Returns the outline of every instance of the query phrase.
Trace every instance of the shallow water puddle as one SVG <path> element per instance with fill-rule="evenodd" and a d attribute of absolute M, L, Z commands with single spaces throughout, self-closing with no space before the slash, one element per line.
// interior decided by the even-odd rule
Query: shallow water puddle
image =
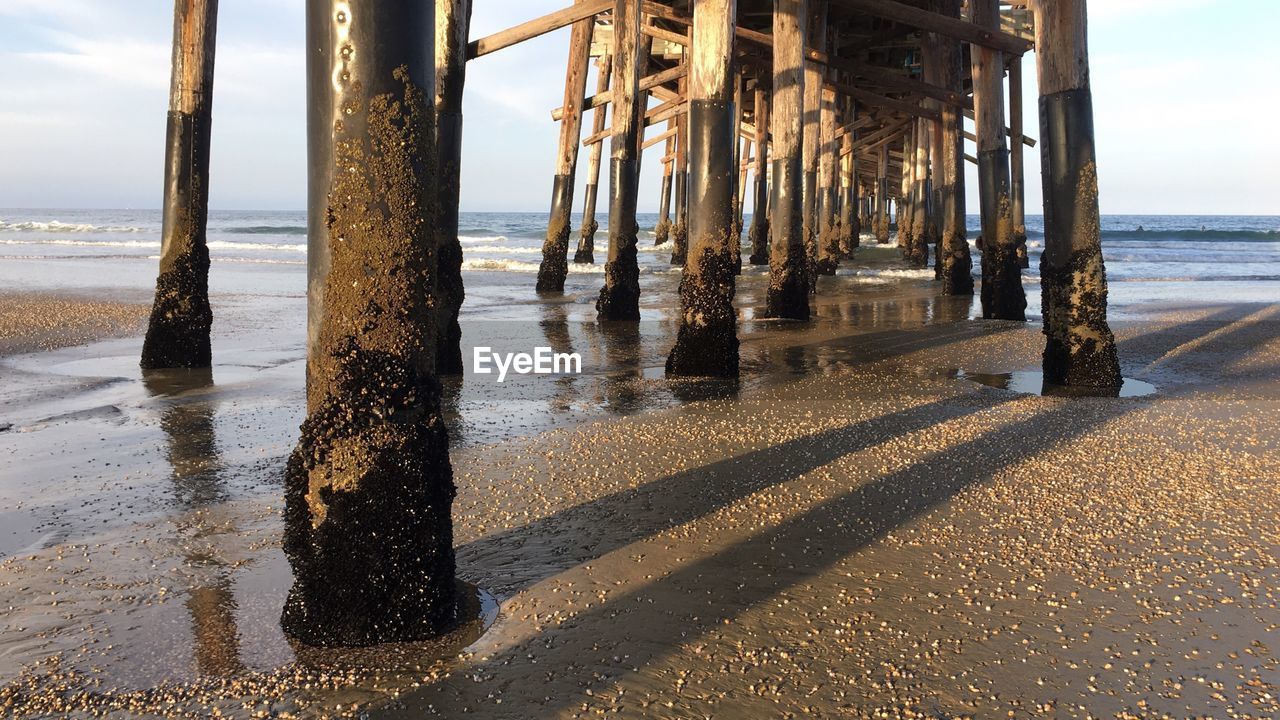
<path fill-rule="evenodd" d="M 968 372 L 960 369 L 956 377 L 992 387 L 1017 393 L 1054 397 L 1101 397 L 1124 398 L 1149 396 L 1157 392 L 1156 386 L 1146 382 L 1130 378 L 1124 378 L 1121 388 L 1089 388 L 1062 386 L 1045 382 L 1042 371 L 1020 371 L 992 374 Z"/>

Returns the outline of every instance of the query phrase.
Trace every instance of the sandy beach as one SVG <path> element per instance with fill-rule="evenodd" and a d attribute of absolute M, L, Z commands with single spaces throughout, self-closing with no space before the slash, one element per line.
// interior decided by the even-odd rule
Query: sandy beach
<path fill-rule="evenodd" d="M 147 305 L 119 292 L 5 296 L 0 467 L 0 711 L 6 717 L 588 717 L 1272 717 L 1280 712 L 1278 573 L 1280 305 L 1230 300 L 1131 301 L 1113 309 L 1124 374 L 1157 389 L 1144 397 L 1063 399 L 1001 390 L 965 378 L 1036 369 L 1043 343 L 1038 324 L 977 321 L 968 298 L 942 298 L 923 280 L 856 285 L 852 277 L 823 278 L 811 324 L 755 321 L 765 277 L 750 273 L 741 280 L 743 380 L 739 385 L 662 380 L 661 365 L 675 329 L 669 305 L 677 275 L 646 275 L 646 320 L 623 328 L 592 323 L 588 276 L 564 300 L 478 308 L 463 332 L 497 345 L 540 342 L 584 353 L 583 376 L 520 378 L 501 385 L 472 374 L 445 387 L 458 495 L 454 510 L 459 576 L 483 591 L 476 621 L 440 643 L 348 653 L 303 651 L 288 644 L 277 623 L 291 573 L 280 549 L 281 473 L 302 419 L 303 297 L 215 292 L 214 371 L 140 376 L 136 359 Z M 863 265 L 890 268 L 895 249 L 860 251 Z"/>

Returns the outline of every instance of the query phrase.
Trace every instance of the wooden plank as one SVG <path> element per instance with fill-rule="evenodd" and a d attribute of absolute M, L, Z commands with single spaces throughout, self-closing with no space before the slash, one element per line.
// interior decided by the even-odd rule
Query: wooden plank
<path fill-rule="evenodd" d="M 848 84 L 834 82 L 828 84 L 838 91 L 853 98 L 865 106 L 885 108 L 916 117 L 922 117 L 933 120 L 940 121 L 942 115 L 939 111 L 921 106 L 917 103 L 883 96 Z"/>
<path fill-rule="evenodd" d="M 889 89 L 915 93 L 947 103 L 972 109 L 972 101 L 964 94 L 930 84 L 888 69 L 837 56 L 812 47 L 806 47 L 804 52 L 806 59 L 831 68 L 844 71 L 867 79 Z M 737 35 L 741 38 L 769 48 L 773 46 L 772 35 L 744 28 L 737 28 Z"/>
<path fill-rule="evenodd" d="M 688 109 L 688 103 L 682 100 L 667 102 L 647 111 L 644 117 L 643 127 L 648 127 L 659 124 L 677 116 Z M 614 130 L 610 127 L 602 131 L 589 136 L 582 141 L 582 146 L 589 146 L 609 138 Z"/>
<path fill-rule="evenodd" d="M 676 81 L 683 77 L 687 74 L 687 65 L 683 64 L 648 76 L 641 80 L 640 87 L 641 91 L 650 91 L 667 83 Z M 600 92 L 584 100 L 583 108 L 588 110 L 608 105 L 611 101 L 612 94 L 608 92 Z M 557 122 L 563 118 L 564 108 L 560 107 L 552 111 L 552 119 Z"/>
<path fill-rule="evenodd" d="M 876 120 L 868 116 L 864 116 L 837 129 L 836 134 L 837 139 L 844 136 L 844 135 L 870 126 L 876 124 Z"/>
<path fill-rule="evenodd" d="M 991 29 L 892 0 L 830 0 L 833 4 L 852 10 L 864 12 L 885 19 L 952 37 L 982 47 L 1017 54 L 1023 54 L 1033 49 L 1034 43 L 1024 39 Z"/>
<path fill-rule="evenodd" d="M 672 138 L 676 135 L 676 130 L 674 127 L 652 138 L 646 139 L 641 148 L 646 149 L 660 143 Z M 664 155 L 663 162 L 667 162 L 666 157 L 668 153 Z"/>
<path fill-rule="evenodd" d="M 591 0 L 540 17 L 490 35 L 472 42 L 468 46 L 468 59 L 472 60 L 525 41 L 532 39 L 610 10 L 613 6 L 612 0 Z"/>

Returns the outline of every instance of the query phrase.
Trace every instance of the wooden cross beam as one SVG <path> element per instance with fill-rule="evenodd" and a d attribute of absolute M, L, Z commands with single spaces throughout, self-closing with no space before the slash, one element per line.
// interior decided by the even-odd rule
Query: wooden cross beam
<path fill-rule="evenodd" d="M 1037 141 L 1032 137 L 1024 134 L 1022 140 L 1023 144 L 1029 147 L 1036 147 Z M 965 138 L 971 141 L 977 142 L 977 137 L 974 133 L 964 130 L 963 134 Z M 1014 133 L 1011 128 L 1006 128 L 1006 135 L 1012 138 Z M 963 114 L 968 119 L 973 120 L 974 116 L 970 111 Z"/>
<path fill-rule="evenodd" d="M 652 138 L 645 140 L 642 145 L 642 149 L 646 149 L 677 135 L 677 128 L 672 128 Z"/>
<path fill-rule="evenodd" d="M 811 48 L 806 47 L 804 52 L 807 59 L 830 68 L 844 71 L 868 79 L 885 88 L 919 94 L 958 107 L 972 109 L 972 100 L 962 93 L 938 86 L 880 67 L 837 56 Z M 773 47 L 773 38 L 769 34 L 744 28 L 737 28 L 738 37 L 769 48 Z"/>
<path fill-rule="evenodd" d="M 866 90 L 842 83 L 834 82 L 829 82 L 825 84 L 843 94 L 848 95 L 864 105 L 891 109 L 911 116 L 922 117 L 941 122 L 941 112 L 932 108 L 927 108 L 917 103 L 883 96 Z"/>
<path fill-rule="evenodd" d="M 467 59 L 472 60 L 570 25 L 610 10 L 613 6 L 613 0 L 590 0 L 534 19 L 469 43 L 467 50 Z"/>
<path fill-rule="evenodd" d="M 839 138 L 846 134 L 862 129 L 878 122 L 879 121 L 869 116 L 865 116 L 841 127 L 836 129 L 836 137 Z"/>
<path fill-rule="evenodd" d="M 647 127 L 662 123 L 688 110 L 688 103 L 682 100 L 672 100 L 647 111 L 644 118 L 643 126 Z M 582 141 L 582 146 L 590 146 L 609 138 L 612 134 L 612 126 L 598 133 L 594 133 Z"/>
<path fill-rule="evenodd" d="M 848 151 L 852 152 L 862 148 L 870 148 L 877 147 L 883 141 L 887 141 L 892 139 L 902 132 L 913 120 L 907 119 L 890 125 L 853 142 Z M 842 155 L 847 153 L 842 151 Z"/>
<path fill-rule="evenodd" d="M 648 91 L 686 76 L 688 71 L 687 65 L 683 63 L 672 68 L 648 76 L 642 79 L 639 87 L 641 91 Z M 601 92 L 584 100 L 583 109 L 586 110 L 607 105 L 612 101 L 612 92 Z M 564 107 L 553 109 L 551 115 L 553 120 L 558 121 L 562 119 L 564 114 Z"/>
<path fill-rule="evenodd" d="M 983 28 L 967 21 L 939 14 L 893 0 L 830 0 L 834 5 L 871 14 L 892 21 L 944 35 L 979 46 L 1020 55 L 1033 49 L 1034 43 L 1019 37 Z"/>

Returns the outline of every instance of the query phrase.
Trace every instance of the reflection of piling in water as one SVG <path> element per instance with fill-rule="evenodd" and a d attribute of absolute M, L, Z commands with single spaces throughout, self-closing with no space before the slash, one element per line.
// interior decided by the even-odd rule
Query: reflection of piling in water
<path fill-rule="evenodd" d="M 196 671 L 202 675 L 215 676 L 229 676 L 241 673 L 245 669 L 239 654 L 239 635 L 235 615 L 237 607 L 230 578 L 224 572 L 217 577 L 213 584 L 194 588 L 190 592 L 185 604 L 192 619 L 192 628 L 195 641 L 194 654 Z"/>
<path fill-rule="evenodd" d="M 175 495 L 179 506 L 190 514 L 184 517 L 182 529 L 187 544 L 198 542 L 211 532 L 204 519 L 207 508 L 228 499 L 228 493 L 221 475 L 222 467 L 216 440 L 213 407 L 203 398 L 185 398 L 184 394 L 200 391 L 214 386 L 210 369 L 150 371 L 142 377 L 149 394 L 163 399 L 166 404 L 161 413 L 160 425 L 166 436 Z M 227 676 L 240 673 L 244 669 L 239 654 L 239 633 L 235 617 L 236 603 L 229 569 L 211 552 L 189 551 L 184 559 L 198 574 L 213 574 L 210 580 L 190 589 L 185 604 L 191 617 L 195 670 L 202 675 Z"/>
<path fill-rule="evenodd" d="M 574 353 L 574 346 L 565 305 L 561 303 L 548 303 L 543 306 L 543 318 L 539 321 L 543 334 L 549 347 L 556 353 Z M 564 410 L 571 408 L 577 397 L 577 387 L 578 379 L 570 375 L 555 379 L 557 392 L 553 402 L 554 407 Z"/>
<path fill-rule="evenodd" d="M 218 0 L 176 0 L 175 9 L 170 102 L 167 124 L 162 242 L 159 271 L 151 316 L 141 356 L 142 368 L 195 368 L 211 366 L 210 331 L 213 317 L 208 298 L 209 257 L 206 236 L 208 204 L 211 115 Z"/>

